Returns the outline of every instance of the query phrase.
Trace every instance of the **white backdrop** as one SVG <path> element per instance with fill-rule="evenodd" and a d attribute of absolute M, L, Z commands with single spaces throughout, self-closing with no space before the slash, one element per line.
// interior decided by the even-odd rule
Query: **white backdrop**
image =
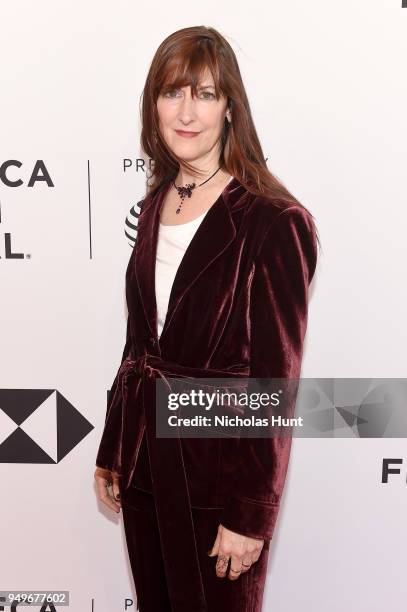
<path fill-rule="evenodd" d="M 132 206 L 145 194 L 145 179 L 139 146 L 139 99 L 150 62 L 158 45 L 171 32 L 190 25 L 212 25 L 228 38 L 237 55 L 269 167 L 315 215 L 323 247 L 311 293 L 308 332 L 302 372 L 303 377 L 405 377 L 407 336 L 405 321 L 407 91 L 405 68 L 407 53 L 407 10 L 400 0 L 277 0 L 244 2 L 131 2 L 26 0 L 2 5 L 0 25 L 1 83 L 0 108 L 0 247 L 1 315 L 0 414 L 1 530 L 0 589 L 69 590 L 73 612 L 112 612 L 136 609 L 134 588 L 127 558 L 121 516 L 105 510 L 98 501 L 93 483 L 94 461 L 105 417 L 106 395 L 118 367 L 125 336 L 124 272 L 131 250 L 124 233 L 124 221 Z M 406 439 L 294 439 L 285 493 L 271 550 L 264 610 L 275 612 L 404 612 L 407 595 L 406 476 Z M 402 458 L 401 474 L 381 484 L 382 458 Z M 42 160 L 52 182 L 29 182 L 37 160 Z M 124 172 L 124 159 L 131 160 L 132 166 Z M 16 431 L 16 416 L 20 415 L 21 427 Z"/>

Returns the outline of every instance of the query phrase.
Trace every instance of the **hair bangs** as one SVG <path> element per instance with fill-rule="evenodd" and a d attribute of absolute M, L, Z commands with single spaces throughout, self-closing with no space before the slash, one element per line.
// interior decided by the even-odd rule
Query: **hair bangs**
<path fill-rule="evenodd" d="M 219 99 L 223 94 L 222 88 L 220 82 L 220 68 L 216 57 L 214 57 L 207 45 L 200 45 L 196 44 L 192 49 L 188 49 L 188 53 L 181 53 L 180 50 L 170 60 L 166 62 L 163 71 L 161 88 L 159 93 L 165 93 L 172 90 L 187 86 L 191 86 L 192 95 L 197 96 L 198 92 L 198 88 L 209 84 L 204 81 L 208 74 L 212 75 L 215 91 L 216 98 Z"/>

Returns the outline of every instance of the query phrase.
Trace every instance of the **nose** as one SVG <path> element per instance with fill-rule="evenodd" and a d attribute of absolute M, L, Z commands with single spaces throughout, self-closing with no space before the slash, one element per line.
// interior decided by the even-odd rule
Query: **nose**
<path fill-rule="evenodd" d="M 195 101 L 193 100 L 190 92 L 184 92 L 184 95 L 182 99 L 181 103 L 179 107 L 179 118 L 182 123 L 186 125 L 190 123 L 195 117 Z"/>

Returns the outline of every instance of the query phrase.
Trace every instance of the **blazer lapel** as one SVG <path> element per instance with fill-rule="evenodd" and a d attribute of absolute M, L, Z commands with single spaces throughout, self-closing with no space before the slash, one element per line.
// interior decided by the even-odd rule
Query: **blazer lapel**
<path fill-rule="evenodd" d="M 240 184 L 234 177 L 207 213 L 195 233 L 178 267 L 172 287 L 164 326 L 160 337 L 160 341 L 168 329 L 178 306 L 185 295 L 199 276 L 227 247 L 233 240 L 236 234 L 236 229 L 231 215 L 229 203 L 229 191 Z M 164 187 L 149 200 L 147 206 L 140 215 L 137 232 L 135 260 L 135 273 L 146 319 L 153 337 L 157 340 L 157 308 L 155 286 L 155 267 L 159 228 L 160 212 L 164 197 L 170 185 Z"/>

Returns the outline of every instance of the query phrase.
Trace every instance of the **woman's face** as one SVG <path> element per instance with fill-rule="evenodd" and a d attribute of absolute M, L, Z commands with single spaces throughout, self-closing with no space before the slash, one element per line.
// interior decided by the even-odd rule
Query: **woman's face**
<path fill-rule="evenodd" d="M 190 85 L 185 87 L 160 94 L 157 100 L 157 106 L 160 130 L 163 138 L 172 152 L 180 158 L 188 162 L 194 162 L 198 160 L 209 159 L 214 156 L 218 162 L 220 151 L 220 141 L 226 114 L 227 98 L 223 95 L 218 101 L 215 96 L 214 80 L 208 70 L 198 87 L 197 97 L 193 99 Z"/>

